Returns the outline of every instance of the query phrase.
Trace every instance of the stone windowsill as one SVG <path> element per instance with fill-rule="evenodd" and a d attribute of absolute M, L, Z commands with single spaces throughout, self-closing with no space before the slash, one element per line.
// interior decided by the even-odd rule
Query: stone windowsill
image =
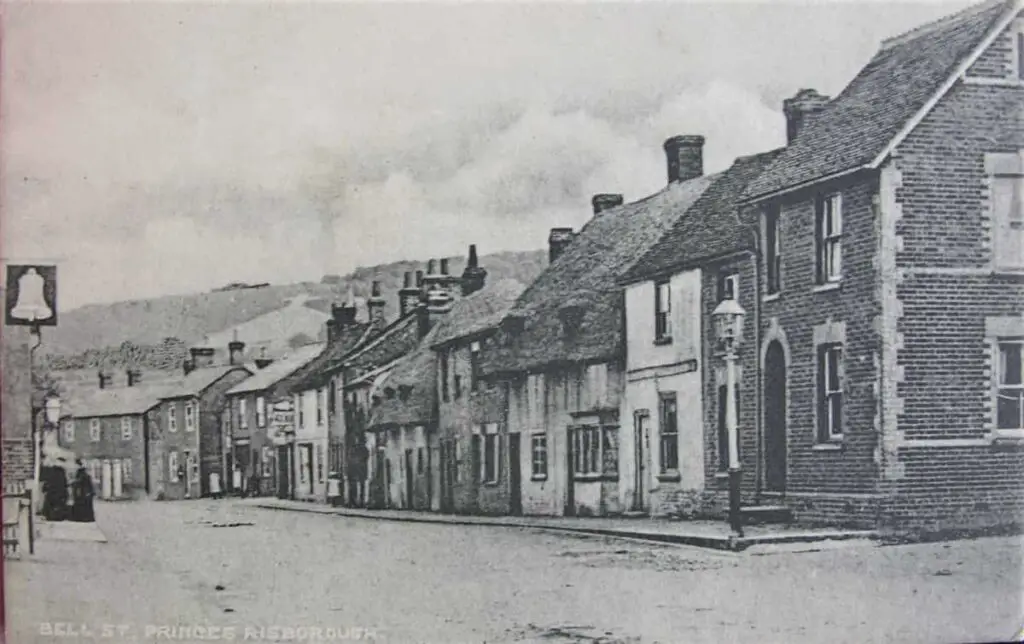
<path fill-rule="evenodd" d="M 542 475 L 532 475 L 530 479 L 531 481 L 538 482 L 543 482 L 547 480 L 548 478 L 546 474 Z"/>
<path fill-rule="evenodd" d="M 812 446 L 812 451 L 825 452 L 836 452 L 844 450 L 844 443 L 840 440 L 834 440 L 828 442 L 818 443 Z"/>
<path fill-rule="evenodd" d="M 584 482 L 617 481 L 619 476 L 616 474 L 574 474 L 573 479 L 576 482 Z"/>
<path fill-rule="evenodd" d="M 677 471 L 668 471 L 670 472 L 661 473 L 657 475 L 657 480 L 661 482 L 679 482 L 681 479 L 681 474 Z"/>
<path fill-rule="evenodd" d="M 762 302 L 773 302 L 779 299 L 781 294 L 781 290 L 774 293 L 769 294 L 765 294 L 762 298 Z"/>
<path fill-rule="evenodd" d="M 664 336 L 655 338 L 653 344 L 657 346 L 661 346 L 668 345 L 672 344 L 672 336 Z"/>
<path fill-rule="evenodd" d="M 842 282 L 840 281 L 834 281 L 816 285 L 812 290 L 813 293 L 818 293 L 836 291 L 841 288 Z"/>

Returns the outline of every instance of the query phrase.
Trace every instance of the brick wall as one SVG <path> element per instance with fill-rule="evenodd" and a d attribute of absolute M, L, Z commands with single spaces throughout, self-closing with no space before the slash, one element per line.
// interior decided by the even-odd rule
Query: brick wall
<path fill-rule="evenodd" d="M 887 469 L 888 498 L 881 519 L 886 526 L 927 530 L 976 529 L 1020 525 L 1024 507 L 1024 446 L 994 442 L 993 381 L 995 374 L 993 338 L 987 327 L 991 320 L 1007 320 L 1024 329 L 1024 282 L 1020 275 L 993 272 L 992 235 L 985 157 L 992 153 L 1015 153 L 1024 148 L 1024 86 L 958 82 L 898 148 L 890 164 L 894 188 L 892 233 L 896 239 L 895 270 L 890 280 L 898 302 L 892 314 L 898 331 L 894 352 L 896 427 L 888 429 L 892 466 Z M 973 66 L 970 74 L 991 79 L 1008 73 L 1009 44 L 1005 34 Z"/>
<path fill-rule="evenodd" d="M 123 479 L 123 487 L 128 488 L 145 488 L 144 432 L 142 415 L 129 415 L 131 426 L 131 439 L 125 440 L 122 433 L 122 417 L 116 416 L 98 418 L 100 433 L 98 441 L 93 441 L 91 435 L 91 418 L 66 419 L 62 421 L 58 441 L 61 446 L 74 452 L 81 460 L 131 459 L 131 475 Z M 73 439 L 69 441 L 64 429 L 69 422 L 73 427 Z"/>
<path fill-rule="evenodd" d="M 847 522 L 875 514 L 880 472 L 876 456 L 879 429 L 877 388 L 881 342 L 876 326 L 881 307 L 876 276 L 879 241 L 876 220 L 877 181 L 874 175 L 863 174 L 789 195 L 780 205 L 781 293 L 763 300 L 760 318 L 762 346 L 757 349 L 762 357 L 770 341 L 779 340 L 786 354 L 787 474 L 785 498 L 799 520 L 822 522 Z M 818 345 L 827 341 L 840 341 L 843 346 L 843 440 L 825 443 L 818 440 Z M 819 195 L 839 192 L 842 200 L 842 278 L 838 285 L 816 285 L 816 202 Z M 762 293 L 765 286 L 762 270 Z"/>

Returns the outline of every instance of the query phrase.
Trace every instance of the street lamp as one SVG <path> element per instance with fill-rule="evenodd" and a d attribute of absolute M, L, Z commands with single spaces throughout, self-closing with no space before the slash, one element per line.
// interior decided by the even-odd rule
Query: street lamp
<path fill-rule="evenodd" d="M 294 429 L 287 429 L 283 431 L 286 444 L 288 445 L 288 450 L 289 460 L 288 464 L 289 490 L 289 498 L 293 500 L 296 498 L 295 453 L 296 433 Z"/>
<path fill-rule="evenodd" d="M 729 523 L 736 536 L 743 536 L 740 493 L 741 471 L 738 449 L 738 443 L 736 409 L 736 372 L 737 350 L 742 338 L 742 328 L 745 311 L 735 299 L 724 299 L 712 313 L 718 338 L 724 350 L 727 382 L 726 421 L 728 448 L 729 514 Z"/>

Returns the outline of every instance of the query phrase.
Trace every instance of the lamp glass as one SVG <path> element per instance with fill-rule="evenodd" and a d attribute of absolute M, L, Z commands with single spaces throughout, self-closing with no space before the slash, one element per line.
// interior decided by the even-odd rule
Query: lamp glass
<path fill-rule="evenodd" d="M 722 301 L 712 313 L 719 340 L 728 346 L 735 348 L 740 339 L 745 311 L 733 298 Z"/>
<path fill-rule="evenodd" d="M 61 401 L 58 396 L 50 396 L 45 399 L 44 406 L 45 417 L 48 422 L 52 424 L 57 423 L 60 417 Z"/>

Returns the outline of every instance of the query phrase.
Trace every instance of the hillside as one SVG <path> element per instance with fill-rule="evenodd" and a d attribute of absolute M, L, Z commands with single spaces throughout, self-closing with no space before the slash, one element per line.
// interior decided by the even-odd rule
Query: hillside
<path fill-rule="evenodd" d="M 332 303 L 341 303 L 351 285 L 358 298 L 368 297 L 373 279 L 381 280 L 389 319 L 397 315 L 397 294 L 406 271 L 425 270 L 427 262 L 408 260 L 375 266 L 358 268 L 348 276 L 327 276 L 320 284 L 311 282 L 285 285 L 258 285 L 252 288 L 235 285 L 201 294 L 167 296 L 151 299 L 89 305 L 61 312 L 59 327 L 45 330 L 41 352 L 50 368 L 57 370 L 128 366 L 158 369 L 176 367 L 187 353 L 187 347 L 206 338 L 219 338 L 225 331 L 284 308 L 294 300 L 315 311 L 327 313 Z M 515 279 L 523 283 L 531 283 L 547 264 L 546 251 L 504 252 L 480 257 L 480 263 L 488 272 L 488 280 Z M 450 258 L 451 273 L 461 275 L 466 257 Z"/>

